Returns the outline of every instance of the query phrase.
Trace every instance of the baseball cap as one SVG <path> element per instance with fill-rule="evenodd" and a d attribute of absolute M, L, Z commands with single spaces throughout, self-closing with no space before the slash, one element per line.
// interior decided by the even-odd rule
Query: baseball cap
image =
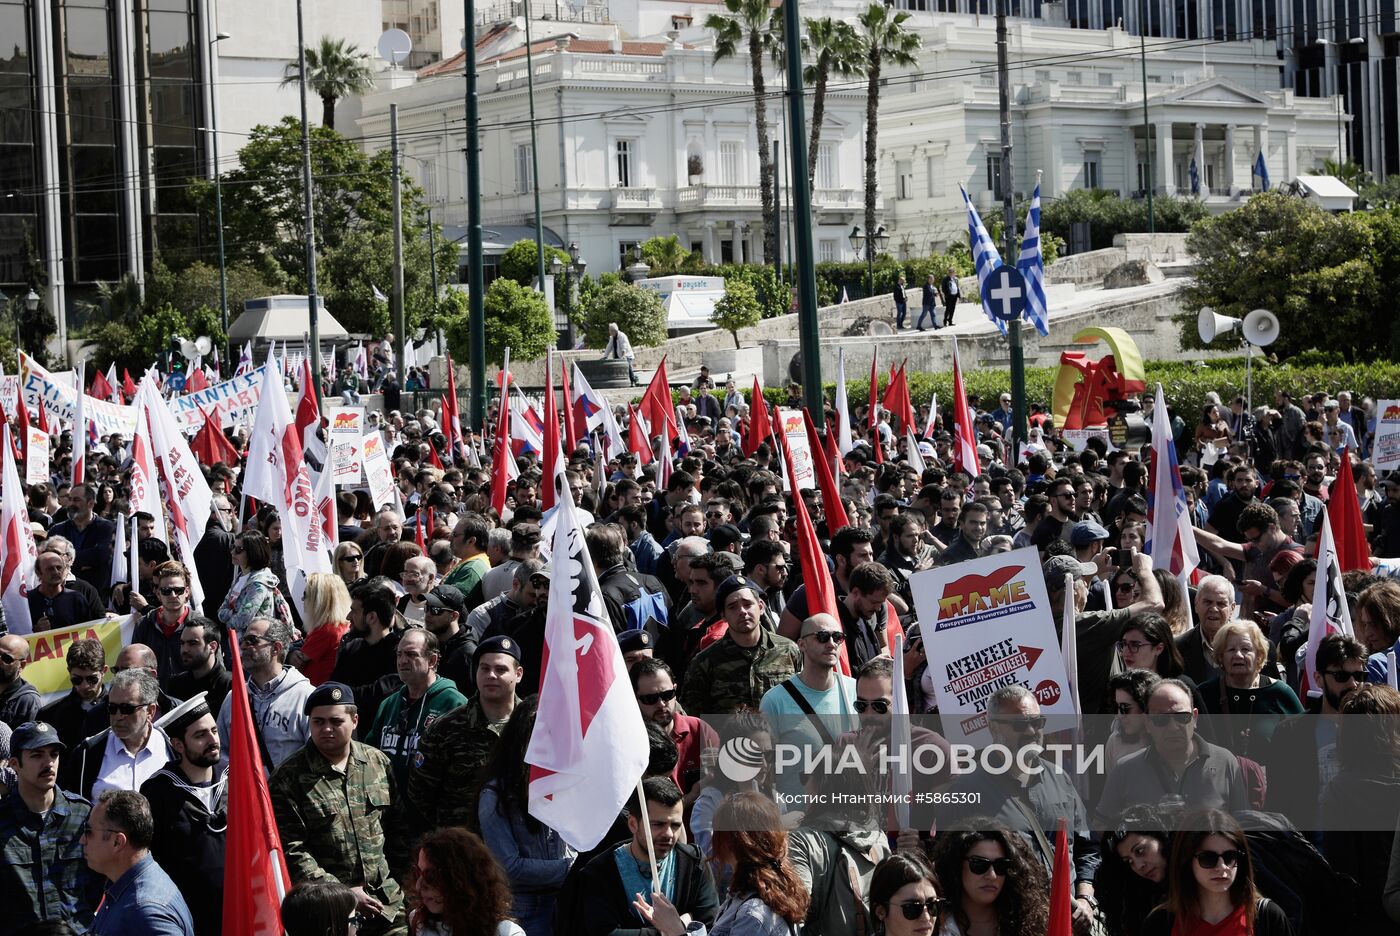
<path fill-rule="evenodd" d="M 710 531 L 710 542 L 715 551 L 726 551 L 730 546 L 742 543 L 743 536 L 738 527 L 732 524 L 722 524 Z"/>
<path fill-rule="evenodd" d="M 463 616 L 466 612 L 465 596 L 456 587 L 444 584 L 440 584 L 429 592 L 428 610 L 438 608 L 452 611 Z"/>
<path fill-rule="evenodd" d="M 1073 525 L 1070 537 L 1070 541 L 1073 546 L 1086 546 L 1094 542 L 1109 539 L 1109 532 L 1094 520 L 1082 520 Z"/>
<path fill-rule="evenodd" d="M 19 752 L 52 746 L 56 746 L 62 751 L 66 751 L 67 747 L 59 738 L 57 731 L 51 724 L 43 721 L 30 721 L 19 726 L 13 733 L 10 740 L 11 756 L 17 756 Z"/>
<path fill-rule="evenodd" d="M 1062 591 L 1064 578 L 1067 574 L 1079 577 L 1092 575 L 1097 572 L 1097 568 L 1094 564 L 1081 562 L 1071 556 L 1062 555 L 1053 557 L 1045 562 L 1042 567 L 1042 572 L 1048 591 L 1053 592 Z"/>

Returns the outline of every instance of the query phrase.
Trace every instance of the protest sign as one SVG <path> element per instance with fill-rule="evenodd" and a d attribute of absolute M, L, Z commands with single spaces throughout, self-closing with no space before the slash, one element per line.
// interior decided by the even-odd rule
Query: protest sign
<path fill-rule="evenodd" d="M 29 645 L 30 661 L 22 670 L 23 678 L 35 687 L 47 703 L 61 697 L 72 689 L 66 664 L 66 654 L 71 644 L 81 639 L 97 639 L 102 643 L 108 668 L 114 666 L 121 648 L 130 643 L 135 625 L 132 615 L 121 617 L 110 615 L 63 629 L 44 631 L 23 635 Z"/>
<path fill-rule="evenodd" d="M 914 574 L 910 581 L 945 736 L 951 741 L 987 742 L 986 701 L 998 688 L 1020 683 L 1034 693 L 1044 715 L 1075 716 L 1067 676 L 1036 549 L 1026 549 L 965 561 Z"/>
<path fill-rule="evenodd" d="M 37 484 L 50 481 L 50 464 L 49 437 L 47 433 L 30 426 L 26 449 L 26 461 L 25 484 Z"/>
<path fill-rule="evenodd" d="M 333 483 L 337 485 L 355 485 L 361 482 L 363 471 L 362 465 L 364 429 L 364 407 L 328 406 L 328 441 L 330 449 L 330 463 L 333 474 Z"/>
<path fill-rule="evenodd" d="M 815 471 L 812 460 L 813 457 L 802 411 L 797 409 L 780 409 L 781 423 L 791 451 L 795 478 L 794 482 L 798 489 L 812 489 L 815 485 Z"/>
<path fill-rule="evenodd" d="M 361 447 L 364 469 L 374 506 L 376 510 L 394 503 L 394 480 L 392 470 L 382 437 L 377 429 L 363 434 Z"/>
<path fill-rule="evenodd" d="M 51 419 L 56 418 L 66 424 L 71 424 L 76 417 L 77 397 L 72 376 L 48 371 L 27 355 L 21 354 L 21 386 L 24 402 L 31 407 L 45 406 Z M 84 394 L 84 418 L 95 425 L 100 436 L 118 432 L 128 439 L 135 433 L 136 411 L 134 407 L 116 404 Z"/>
<path fill-rule="evenodd" d="M 1376 471 L 1381 472 L 1400 468 L 1400 400 L 1382 400 L 1377 402 L 1377 420 L 1373 453 L 1373 464 Z"/>
<path fill-rule="evenodd" d="M 169 401 L 169 406 L 181 430 L 197 430 L 203 423 L 203 417 L 200 412 L 201 407 L 212 411 L 213 405 L 218 404 L 222 413 L 222 426 L 230 426 L 248 422 L 259 404 L 264 364 L 245 373 L 197 391 L 175 397 Z"/>

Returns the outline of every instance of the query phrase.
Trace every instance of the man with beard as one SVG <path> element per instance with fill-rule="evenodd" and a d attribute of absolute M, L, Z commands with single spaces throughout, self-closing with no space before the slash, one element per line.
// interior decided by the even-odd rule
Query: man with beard
<path fill-rule="evenodd" d="M 1321 698 L 1308 698 L 1305 713 L 1291 717 L 1279 724 L 1263 757 L 1269 780 L 1268 801 L 1270 811 L 1283 813 L 1300 829 L 1318 828 L 1320 796 L 1328 783 L 1340 770 L 1337 748 L 1338 722 L 1344 701 L 1366 682 L 1368 649 L 1359 641 L 1347 635 L 1336 633 L 1325 636 L 1318 646 L 1312 684 L 1322 689 Z"/>
<path fill-rule="evenodd" d="M 171 696 L 181 699 L 193 699 L 196 695 L 205 694 L 208 707 L 216 713 L 220 710 L 224 699 L 231 689 L 232 677 L 223 664 L 221 650 L 221 631 L 216 621 L 193 614 L 185 620 L 180 639 L 180 672 L 170 680 Z"/>
<path fill-rule="evenodd" d="M 1073 481 L 1067 477 L 1060 477 L 1050 482 L 1046 491 L 1049 500 L 1047 514 L 1038 524 L 1031 536 L 1031 542 L 1043 553 L 1051 540 L 1060 539 L 1067 543 L 1071 541 L 1072 530 L 1080 515 L 1074 509 L 1076 498 Z"/>
<path fill-rule="evenodd" d="M 25 638 L 15 635 L 0 637 L 0 720 L 13 731 L 21 725 L 34 720 L 42 706 L 41 698 L 36 688 L 23 678 L 21 671 L 30 659 L 30 648 Z"/>
<path fill-rule="evenodd" d="M 1257 476 L 1252 466 L 1242 465 L 1237 468 L 1231 480 L 1231 493 L 1224 497 L 1209 514 L 1206 529 L 1226 540 L 1235 543 L 1245 542 L 1245 534 L 1237 525 L 1245 507 L 1257 500 Z"/>
<path fill-rule="evenodd" d="M 76 552 L 72 570 L 77 577 L 89 583 L 102 595 L 109 589 L 115 534 L 115 524 L 94 514 L 97 492 L 92 485 L 75 484 L 70 488 L 67 502 L 68 512 L 66 519 L 53 525 L 49 532 L 52 536 L 62 536 L 72 543 Z"/>
<path fill-rule="evenodd" d="M 196 936 L 216 936 L 221 932 L 227 811 L 228 767 L 220 768 L 221 748 L 216 722 L 203 692 L 180 704 L 165 725 L 172 752 L 178 756 L 143 784 L 140 791 L 150 803 L 155 831 L 150 848 L 157 863 L 164 868 L 185 897 L 193 919 Z"/>
<path fill-rule="evenodd" d="M 676 746 L 679 757 L 670 777 L 690 800 L 689 792 L 704 775 L 702 752 L 707 748 L 719 748 L 719 739 L 714 729 L 700 718 L 677 713 L 675 679 L 670 667 L 664 660 L 644 659 L 633 665 L 630 671 L 630 678 L 643 718 L 665 729 Z"/>

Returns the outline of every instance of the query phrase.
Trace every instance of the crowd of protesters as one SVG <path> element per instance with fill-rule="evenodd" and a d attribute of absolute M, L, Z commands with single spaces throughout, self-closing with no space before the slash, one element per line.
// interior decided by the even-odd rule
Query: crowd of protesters
<path fill-rule="evenodd" d="M 704 370 L 675 409 L 691 444 L 662 485 L 627 452 L 598 458 L 596 437 L 566 454 L 567 493 L 587 520 L 586 543 L 650 741 L 648 772 L 607 838 L 582 855 L 530 812 L 527 751 L 535 723 L 552 574 L 538 458 L 522 456 L 500 512 L 492 509 L 492 439 L 468 432 L 463 450 L 449 448 L 439 408 L 370 415 L 391 450 L 399 505 L 375 509 L 366 489 L 339 492 L 333 574 L 313 573 L 294 602 L 276 509 L 240 497 L 241 465 L 202 465 L 215 496 L 205 538 L 183 557 L 154 532 L 169 519 L 138 513 L 133 562 L 113 561 L 117 526 L 128 519 L 131 448 L 117 435 L 89 444 L 84 483 L 71 485 L 71 437 L 55 449 L 52 481 L 25 487 L 39 558 L 28 604 L 35 632 L 69 628 L 112 613 L 138 616 L 130 642 L 114 654 L 95 638 L 65 644 L 71 691 L 45 701 L 25 677 L 32 644 L 21 635 L 0 636 L 0 755 L 7 759 L 0 802 L 0 933 L 212 934 L 221 933 L 233 651 L 238 653 L 291 883 L 281 916 L 287 934 L 723 934 L 1038 936 L 1049 929 L 1057 820 L 1065 819 L 1074 932 L 1154 936 L 1239 936 L 1335 932 L 1400 933 L 1400 704 L 1386 654 L 1400 643 L 1400 483 L 1373 470 L 1374 403 L 1354 408 L 1349 394 L 1279 395 L 1270 409 L 1211 401 L 1196 427 L 1173 414 L 1182 476 L 1203 570 L 1188 587 L 1146 555 L 1151 449 L 1113 450 L 1099 437 L 1070 452 L 1040 406 L 1033 407 L 1031 443 L 1010 459 L 1011 398 L 972 400 L 979 470 L 958 470 L 950 414 L 917 413 L 917 453 L 882 413 L 842 459 L 838 479 L 848 525 L 830 529 L 819 488 L 796 492 L 815 526 L 837 595 L 837 614 L 810 611 L 797 548 L 797 515 L 772 438 L 752 444 L 749 407 L 731 384 L 717 389 Z M 1105 774 L 1086 784 L 1039 755 L 1047 725 L 1036 693 L 1013 683 L 986 699 L 990 739 L 1044 767 L 922 779 L 948 798 L 900 824 L 854 797 L 792 807 L 808 779 L 775 770 L 775 744 L 826 744 L 870 757 L 889 745 L 897 686 L 916 715 L 936 715 L 937 660 L 926 656 L 912 583 L 922 571 L 1024 548 L 1037 549 L 1057 633 L 1074 628 L 1081 711 L 1104 714 Z M 1330 634 L 1307 655 L 1323 510 L 1348 459 L 1373 560 L 1341 582 L 1356 635 Z M 716 750 L 736 738 L 760 752 L 758 774 L 740 783 L 716 768 Z M 934 721 L 914 728 L 915 740 L 948 748 Z M 330 390 L 352 401 L 364 388 L 351 373 Z M 192 605 L 190 567 L 205 587 L 202 605 Z M 229 429 L 230 441 L 246 452 L 247 429 Z"/>

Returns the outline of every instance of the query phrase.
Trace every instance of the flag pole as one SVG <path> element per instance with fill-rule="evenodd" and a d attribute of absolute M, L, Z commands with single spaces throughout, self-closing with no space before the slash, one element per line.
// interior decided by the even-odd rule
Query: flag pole
<path fill-rule="evenodd" d="M 650 868 L 653 891 L 660 889 L 661 885 L 650 825 L 649 814 L 644 787 L 644 778 L 639 778 L 637 785 L 637 793 L 640 811 L 639 824 L 643 826 Z M 650 904 L 652 894 L 647 894 L 648 904 Z"/>

